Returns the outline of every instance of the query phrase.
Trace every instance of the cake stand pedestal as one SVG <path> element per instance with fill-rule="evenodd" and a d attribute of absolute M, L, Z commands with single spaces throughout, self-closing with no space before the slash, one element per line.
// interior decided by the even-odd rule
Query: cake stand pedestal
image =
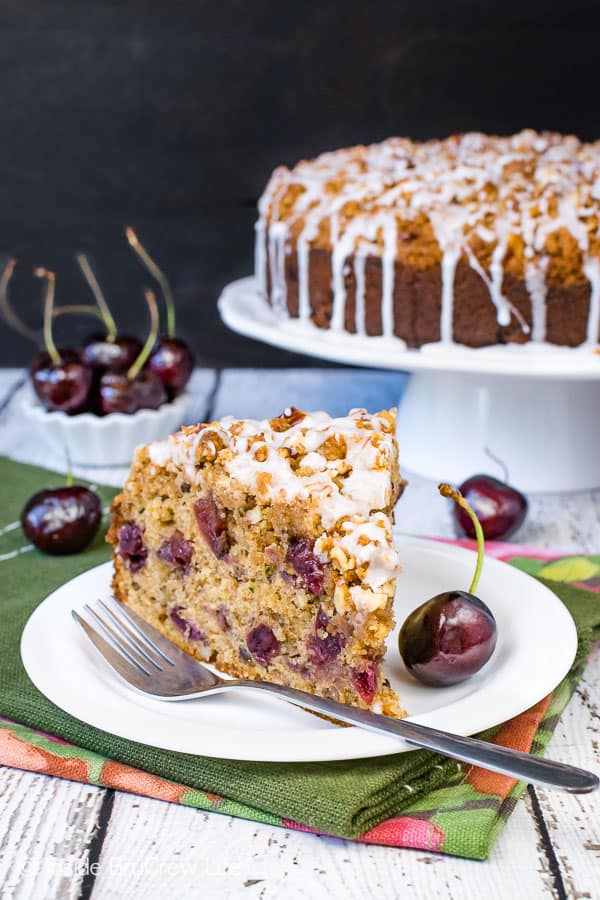
<path fill-rule="evenodd" d="M 278 347 L 346 364 L 413 372 L 399 405 L 398 428 L 402 468 L 435 480 L 459 481 L 480 471 L 501 475 L 492 455 L 505 466 L 513 483 L 526 492 L 561 492 L 600 488 L 600 356 L 591 348 L 572 349 L 547 346 L 493 347 L 476 350 L 459 346 L 429 346 L 419 351 L 407 349 L 397 338 L 362 337 L 318 329 L 310 322 L 279 318 L 259 293 L 254 277 L 235 281 L 223 290 L 218 306 L 223 320 L 234 331 Z"/>
<path fill-rule="evenodd" d="M 409 470 L 429 478 L 458 483 L 479 471 L 503 477 L 495 458 L 505 466 L 511 482 L 526 492 L 575 491 L 600 487 L 600 382 L 471 374 L 420 370 L 412 375 L 400 404 L 398 414 L 398 435 L 401 447 L 403 470 Z"/>

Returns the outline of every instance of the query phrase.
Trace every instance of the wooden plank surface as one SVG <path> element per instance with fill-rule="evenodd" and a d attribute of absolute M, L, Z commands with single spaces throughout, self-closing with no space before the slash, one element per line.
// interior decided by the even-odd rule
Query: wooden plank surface
<path fill-rule="evenodd" d="M 0 767 L 0 896 L 17 900 L 32 900 L 36 898 L 70 900 L 79 897 L 83 883 L 90 866 L 90 859 L 105 791 L 96 787 L 31 773 Z"/>
<path fill-rule="evenodd" d="M 531 791 L 519 805 L 486 864 L 457 860 L 425 853 L 366 846 L 274 828 L 9 769 L 0 770 L 0 895 L 31 900 L 81 896 L 99 898 L 153 898 L 310 897 L 411 896 L 476 900 L 483 895 L 498 900 L 507 896 L 593 898 L 600 895 L 600 804 L 597 795 L 572 797 L 541 790 Z M 228 370 L 218 374 L 206 369 L 194 374 L 197 418 L 240 413 L 265 417 L 290 404 L 341 412 L 354 404 L 373 408 L 397 403 L 405 380 L 402 375 L 351 370 L 266 371 Z M 533 497 L 528 520 L 515 539 L 543 546 L 562 546 L 597 552 L 600 548 L 600 495 L 586 494 L 564 496 Z M 600 656 L 597 652 L 551 743 L 548 755 L 600 769 L 600 714 L 598 710 Z M 0 370 L 0 452 L 60 469 L 65 466 L 52 450 L 31 439 L 19 416 L 18 372 Z M 449 505 L 437 496 L 434 483 L 412 476 L 398 513 L 407 530 L 422 534 L 453 535 Z M 121 469 L 96 471 L 95 479 L 118 484 L 127 474 Z"/>
<path fill-rule="evenodd" d="M 534 898 L 552 898 L 552 880 L 536 828 L 526 803 L 519 806 L 511 821 L 510 832 L 501 836 L 491 862 L 484 864 L 442 857 L 422 851 L 405 851 L 304 834 L 191 810 L 179 810 L 163 802 L 120 795 L 116 797 L 111 824 L 103 847 L 95 889 L 102 900 L 143 896 L 147 900 L 162 900 L 165 896 L 185 898 L 202 897 L 208 900 L 244 896 L 266 900 L 278 900 L 283 897 L 316 899 L 344 897 L 353 900 L 375 897 L 388 900 L 401 896 L 461 900 L 502 900 L 513 895 Z M 112 874 L 118 870 L 121 874 L 117 881 Z"/>

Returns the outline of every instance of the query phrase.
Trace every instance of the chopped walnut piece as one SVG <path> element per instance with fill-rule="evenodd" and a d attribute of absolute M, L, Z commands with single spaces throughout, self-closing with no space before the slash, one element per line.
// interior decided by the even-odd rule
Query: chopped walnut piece
<path fill-rule="evenodd" d="M 294 425 L 301 421 L 306 417 L 306 413 L 294 407 L 286 408 L 281 415 L 270 420 L 269 424 L 275 432 L 279 432 L 286 431 Z"/>

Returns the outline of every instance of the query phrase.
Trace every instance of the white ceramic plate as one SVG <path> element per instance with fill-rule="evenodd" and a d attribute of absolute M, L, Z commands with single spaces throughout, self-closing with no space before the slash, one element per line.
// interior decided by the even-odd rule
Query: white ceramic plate
<path fill-rule="evenodd" d="M 112 564 L 108 562 L 73 579 L 49 596 L 32 614 L 22 635 L 21 652 L 26 671 L 38 689 L 66 712 L 112 734 L 165 749 L 222 758 L 284 762 L 352 759 L 390 754 L 411 749 L 405 742 L 354 728 L 341 728 L 281 701 L 240 691 L 178 703 L 153 700 L 136 693 L 121 682 L 91 645 L 71 617 L 71 608 L 81 609 L 86 602 L 109 596 Z M 397 650 L 396 635 L 390 636 L 386 673 L 415 721 L 466 736 L 509 719 L 543 698 L 557 685 L 572 665 L 577 643 L 575 626 L 565 607 L 552 592 L 529 576 L 497 560 L 487 559 L 477 594 L 492 608 L 498 623 L 498 644 L 490 661 L 476 676 L 458 686 L 433 689 L 417 683 L 404 669 Z M 401 623 L 412 608 L 443 590 L 468 587 L 473 569 L 474 553 L 451 545 L 397 535 L 397 544 L 405 570 L 399 580 L 396 616 Z"/>
<path fill-rule="evenodd" d="M 255 277 L 247 277 L 233 282 L 224 289 L 219 300 L 219 311 L 224 322 L 235 332 L 284 349 L 347 364 L 407 371 L 439 371 L 475 373 L 493 375 L 592 380 L 600 378 L 600 356 L 591 348 L 563 348 L 547 344 L 532 344 L 497 346 L 475 349 L 459 345 L 429 344 L 419 350 L 406 348 L 403 341 L 396 338 L 366 337 L 320 329 L 310 322 L 278 317 L 268 303 L 259 294 Z"/>

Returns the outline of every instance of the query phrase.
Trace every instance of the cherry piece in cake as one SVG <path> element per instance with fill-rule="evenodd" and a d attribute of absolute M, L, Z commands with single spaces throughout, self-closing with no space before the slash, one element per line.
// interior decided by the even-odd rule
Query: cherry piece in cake
<path fill-rule="evenodd" d="M 143 533 L 140 527 L 134 523 L 126 523 L 119 528 L 117 551 L 121 559 L 124 560 L 130 571 L 137 572 L 145 566 L 148 555 L 148 549 L 143 538 Z"/>
<path fill-rule="evenodd" d="M 247 635 L 246 642 L 248 649 L 255 660 L 262 665 L 268 665 L 271 661 L 279 652 L 280 644 L 271 628 L 264 624 L 260 624 L 251 630 Z"/>
<path fill-rule="evenodd" d="M 226 555 L 229 548 L 229 539 L 226 526 L 226 515 L 223 510 L 219 508 L 212 497 L 198 499 L 194 504 L 194 513 L 200 531 L 215 556 L 220 559 Z"/>
<path fill-rule="evenodd" d="M 300 539 L 291 542 L 287 554 L 287 560 L 298 575 L 300 580 L 307 589 L 317 596 L 322 593 L 324 584 L 324 566 L 314 552 L 314 544 L 308 539 Z"/>

